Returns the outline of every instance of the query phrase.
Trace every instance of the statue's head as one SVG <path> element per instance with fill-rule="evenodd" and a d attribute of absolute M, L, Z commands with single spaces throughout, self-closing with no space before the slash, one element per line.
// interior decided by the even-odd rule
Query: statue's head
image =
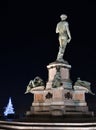
<path fill-rule="evenodd" d="M 66 20 L 67 19 L 67 15 L 63 14 L 61 15 L 60 16 L 61 20 Z"/>

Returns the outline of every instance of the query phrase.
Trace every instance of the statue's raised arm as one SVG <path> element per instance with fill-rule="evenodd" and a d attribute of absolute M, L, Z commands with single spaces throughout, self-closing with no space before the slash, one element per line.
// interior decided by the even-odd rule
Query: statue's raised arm
<path fill-rule="evenodd" d="M 71 36 L 68 23 L 69 22 L 65 21 L 67 19 L 67 15 L 63 14 L 60 16 L 61 20 L 57 25 L 56 28 L 56 33 L 59 33 L 59 45 L 60 43 L 59 51 L 57 57 L 57 61 L 63 61 L 63 57 L 67 43 L 69 43 L 71 40 Z"/>

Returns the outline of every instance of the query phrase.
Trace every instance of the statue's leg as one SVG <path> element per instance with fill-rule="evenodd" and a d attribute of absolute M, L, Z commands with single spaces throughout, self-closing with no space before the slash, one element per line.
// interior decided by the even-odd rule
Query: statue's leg
<path fill-rule="evenodd" d="M 64 48 L 59 47 L 59 51 L 57 57 L 57 61 L 63 61 L 64 49 Z"/>
<path fill-rule="evenodd" d="M 57 57 L 57 61 L 64 61 L 63 58 L 63 57 L 66 47 L 67 42 L 63 39 L 62 40 L 60 43 L 59 51 Z"/>
<path fill-rule="evenodd" d="M 64 39 L 59 38 L 61 39 L 59 39 L 60 47 L 63 48 L 64 46 Z"/>

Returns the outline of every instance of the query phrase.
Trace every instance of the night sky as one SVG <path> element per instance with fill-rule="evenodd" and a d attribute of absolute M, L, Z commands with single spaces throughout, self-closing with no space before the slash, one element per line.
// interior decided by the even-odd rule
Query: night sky
<path fill-rule="evenodd" d="M 77 77 L 81 77 L 82 80 L 86 80 L 91 82 L 91 88 L 92 92 L 96 93 L 96 2 L 89 0 L 80 0 L 72 2 L 72 0 L 57 0 L 58 2 L 50 0 L 39 0 L 34 2 L 33 0 L 18 0 L 14 1 L 14 0 L 7 1 L 3 0 L 2 3 L 0 0 L 0 115 L 4 111 L 4 107 L 7 105 L 9 97 L 12 97 L 12 102 L 16 113 L 23 113 L 28 110 L 29 110 L 33 99 L 33 94 L 24 94 L 27 84 L 28 86 L 29 81 L 35 78 L 35 76 L 40 76 L 46 83 L 48 78 L 48 72 L 46 66 L 50 63 L 56 60 L 57 55 L 59 46 L 58 41 L 58 34 L 55 33 L 56 24 L 60 21 L 60 15 L 64 13 L 68 15 L 67 21 L 69 22 L 69 26 L 72 37 L 70 44 L 68 44 L 65 52 L 64 59 L 68 61 L 72 68 L 70 71 L 70 77 L 74 84 L 77 78 Z M 89 105 L 96 106 L 96 96 L 92 96 L 91 94 L 86 94 L 86 99 Z"/>

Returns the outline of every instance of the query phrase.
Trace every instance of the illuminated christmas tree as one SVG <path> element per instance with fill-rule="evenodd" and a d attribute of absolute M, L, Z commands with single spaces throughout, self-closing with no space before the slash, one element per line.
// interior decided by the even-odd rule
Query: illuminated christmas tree
<path fill-rule="evenodd" d="M 4 116 L 8 116 L 10 114 L 15 114 L 13 106 L 11 99 L 11 98 L 10 96 L 9 101 L 7 107 L 6 107 L 4 112 Z"/>

